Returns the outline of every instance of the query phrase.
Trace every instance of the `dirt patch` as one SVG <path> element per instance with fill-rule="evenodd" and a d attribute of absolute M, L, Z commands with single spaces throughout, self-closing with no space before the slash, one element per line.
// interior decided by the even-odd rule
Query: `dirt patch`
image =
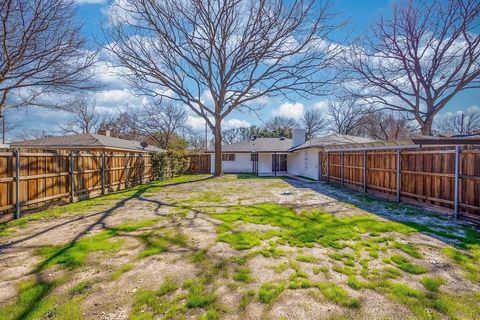
<path fill-rule="evenodd" d="M 22 283 L 41 273 L 45 281 L 53 286 L 40 300 L 56 299 L 58 305 L 49 307 L 61 311 L 63 302 L 72 299 L 72 287 L 88 281 L 88 290 L 79 290 L 80 319 L 126 319 L 135 312 L 149 312 L 158 317 L 170 312 L 173 318 L 191 317 L 195 319 L 208 312 L 224 319 L 322 319 L 340 317 L 360 319 L 399 319 L 422 317 L 415 308 L 432 312 L 441 318 L 453 317 L 454 313 L 436 310 L 420 304 L 438 294 L 449 297 L 480 292 L 480 284 L 467 280 L 465 269 L 443 253 L 444 248 L 457 241 L 455 237 L 448 239 L 392 223 L 403 219 L 451 231 L 454 236 L 466 235 L 463 231 L 454 229 L 450 222 L 432 217 L 401 216 L 402 207 L 393 208 L 380 202 L 366 203 L 356 196 L 321 183 L 308 183 L 270 178 L 239 177 L 228 175 L 222 178 L 162 187 L 158 191 L 139 195 L 98 211 L 93 207 L 80 216 L 70 215 L 30 222 L 2 239 L 0 262 L 0 312 L 26 291 Z M 213 214 L 234 212 L 240 216 L 239 204 L 246 208 L 259 204 L 274 204 L 286 207 L 275 220 L 270 216 L 250 222 L 241 220 L 231 222 L 221 221 Z M 64 260 L 54 260 L 42 270 L 36 270 L 46 257 L 37 253 L 48 246 L 66 246 L 66 251 L 59 254 Z M 420 281 L 425 276 L 442 279 L 439 293 L 429 292 Z M 151 299 L 169 301 L 168 305 L 155 308 L 148 304 L 148 299 L 138 295 L 142 291 L 153 292 Z M 354 217 L 375 217 L 388 228 L 374 229 Z M 247 243 L 244 250 L 236 250 L 229 242 Z M 94 243 L 83 244 L 82 239 L 95 239 L 99 235 L 105 236 Z M 222 231 L 232 237 L 220 243 Z M 68 245 L 80 243 L 73 252 L 69 252 Z M 293 209 L 299 218 L 288 216 Z M 77 256 L 85 253 L 85 258 L 77 261 Z M 331 222 L 322 226 L 322 218 Z M 402 250 L 395 246 L 397 242 L 404 246 Z M 252 211 L 254 215 L 261 215 L 262 211 Z"/>

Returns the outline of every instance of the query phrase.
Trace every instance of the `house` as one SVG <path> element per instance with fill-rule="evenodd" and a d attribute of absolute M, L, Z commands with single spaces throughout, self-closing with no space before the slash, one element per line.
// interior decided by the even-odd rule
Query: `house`
<path fill-rule="evenodd" d="M 312 139 L 308 141 L 305 140 L 305 129 L 295 128 L 291 140 L 283 137 L 275 138 L 254 138 L 250 140 L 226 145 L 222 146 L 222 162 L 224 173 L 253 173 L 263 176 L 291 174 L 293 175 L 302 176 L 317 180 L 319 179 L 319 152 L 324 148 L 328 146 L 349 144 L 350 143 L 366 143 L 374 141 L 367 138 L 346 135 L 334 134 Z M 208 151 L 211 155 L 212 159 L 211 164 L 211 172 L 214 172 L 214 155 L 213 151 Z"/>
<path fill-rule="evenodd" d="M 102 134 L 98 134 L 88 133 L 49 137 L 32 140 L 19 141 L 10 144 L 10 148 L 38 149 L 49 150 L 87 151 L 90 152 L 118 152 L 137 153 L 164 152 L 165 150 L 139 142 L 111 137 L 109 131 L 105 130 Z"/>

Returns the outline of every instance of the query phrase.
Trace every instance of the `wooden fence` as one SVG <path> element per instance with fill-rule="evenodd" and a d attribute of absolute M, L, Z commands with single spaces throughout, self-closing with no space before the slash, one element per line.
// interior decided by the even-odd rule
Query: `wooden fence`
<path fill-rule="evenodd" d="M 443 148 L 435 147 L 410 148 L 356 149 L 332 149 L 320 153 L 320 180 L 333 181 L 360 189 L 366 194 L 384 195 L 397 201 L 420 203 L 441 208 L 450 212 L 456 216 L 460 214 L 476 219 L 480 219 L 480 150 L 471 147 L 452 146 Z"/>
<path fill-rule="evenodd" d="M 119 153 L 59 153 L 39 151 L 21 151 L 14 150 L 10 152 L 0 152 L 0 220 L 4 220 L 12 217 L 11 212 L 16 217 L 20 216 L 22 212 L 54 204 L 59 204 L 65 202 L 71 202 L 148 182 L 152 179 L 151 157 L 147 154 Z"/>

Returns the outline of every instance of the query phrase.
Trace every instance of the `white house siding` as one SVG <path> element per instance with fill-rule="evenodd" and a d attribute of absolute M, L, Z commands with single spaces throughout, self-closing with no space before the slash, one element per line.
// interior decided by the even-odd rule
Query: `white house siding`
<path fill-rule="evenodd" d="M 287 165 L 288 169 L 288 173 L 295 175 L 307 177 L 315 180 L 319 180 L 319 172 L 318 161 L 319 149 L 307 149 L 294 152 L 288 155 Z M 305 158 L 305 153 L 308 152 L 307 161 Z"/>
<path fill-rule="evenodd" d="M 251 157 L 250 153 L 234 153 L 235 155 L 235 161 L 222 161 L 223 169 L 224 173 L 251 173 L 252 171 L 252 166 Z"/>
<path fill-rule="evenodd" d="M 260 175 L 263 174 L 271 174 L 272 172 L 272 154 L 264 153 L 259 153 L 258 158 L 259 159 L 258 164 L 258 172 Z"/>

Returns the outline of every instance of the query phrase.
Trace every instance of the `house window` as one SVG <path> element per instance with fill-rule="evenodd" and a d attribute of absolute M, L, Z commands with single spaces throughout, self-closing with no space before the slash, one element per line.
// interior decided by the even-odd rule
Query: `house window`
<path fill-rule="evenodd" d="M 235 161 L 235 154 L 222 154 L 222 161 Z"/>
<path fill-rule="evenodd" d="M 251 156 L 251 161 L 253 162 L 254 161 L 258 161 L 258 154 L 254 153 L 252 153 Z"/>
<path fill-rule="evenodd" d="M 304 158 L 305 169 L 308 169 L 308 155 L 309 151 L 305 151 Z"/>

